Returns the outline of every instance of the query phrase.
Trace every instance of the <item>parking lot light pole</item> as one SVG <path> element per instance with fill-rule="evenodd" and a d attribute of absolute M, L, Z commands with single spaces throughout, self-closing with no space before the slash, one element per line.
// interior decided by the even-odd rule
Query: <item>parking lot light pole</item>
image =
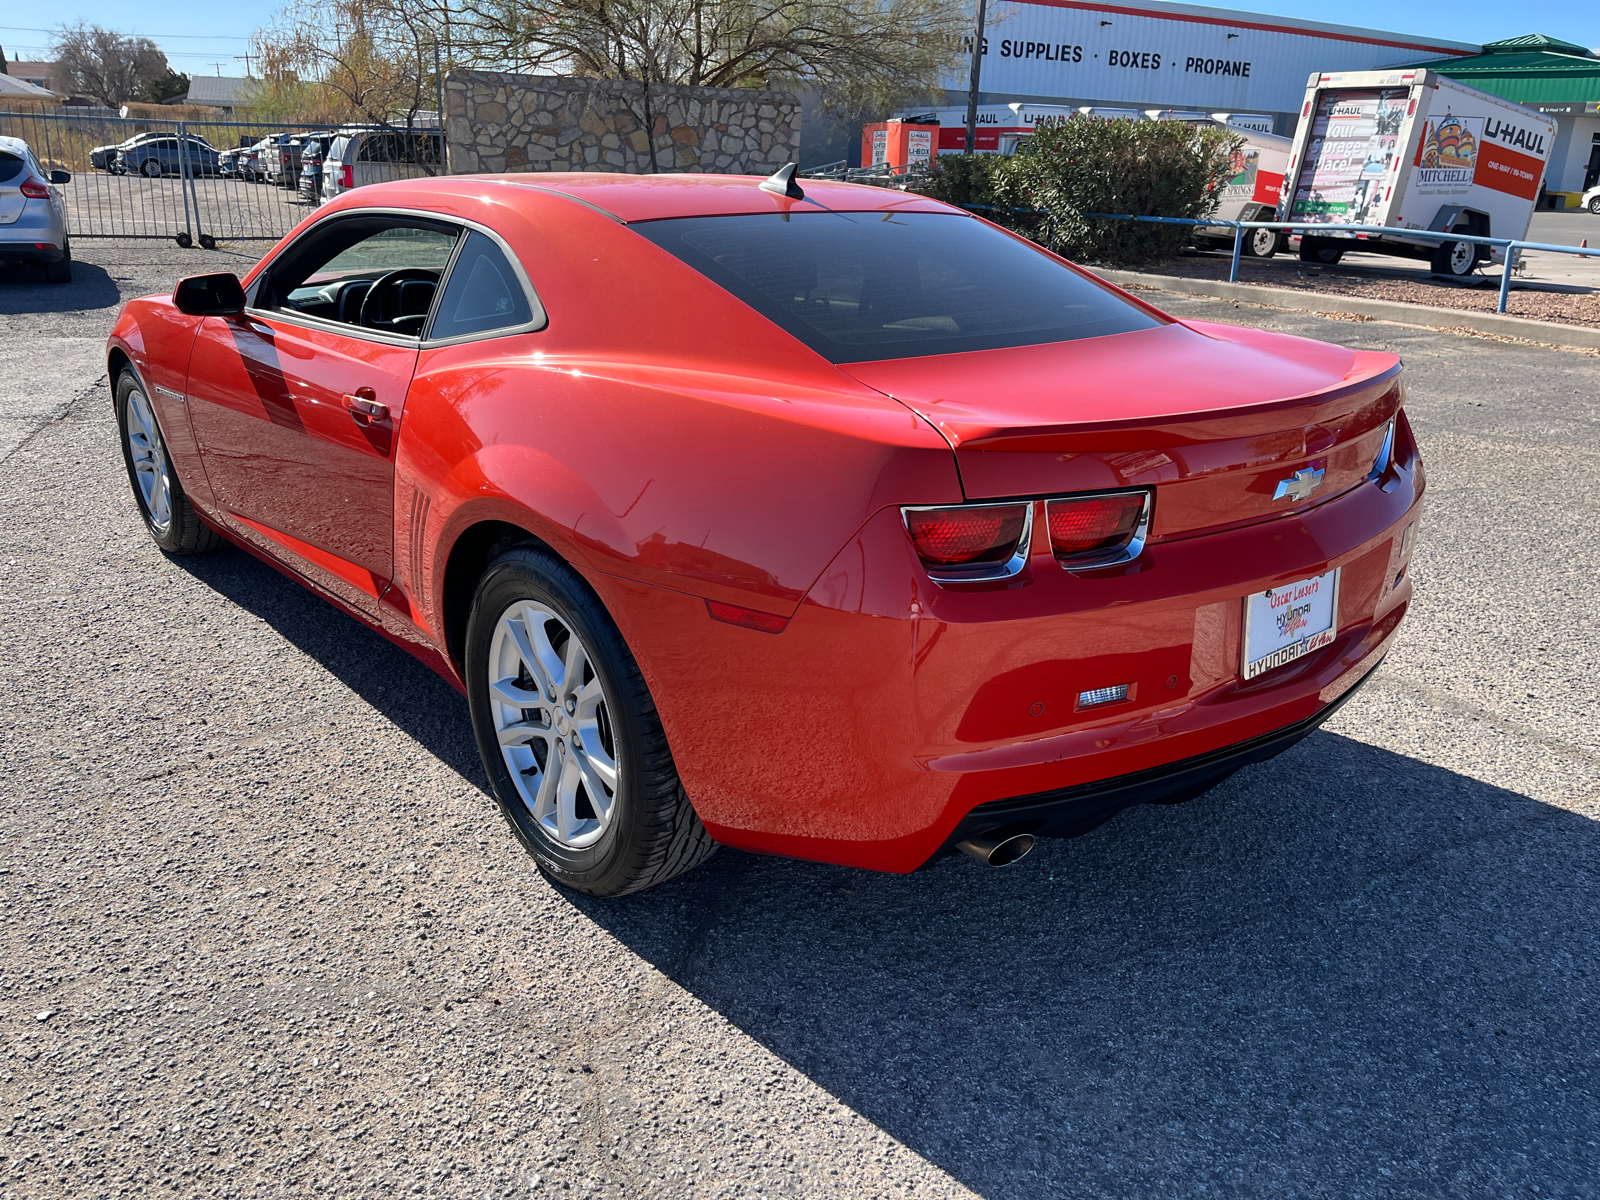
<path fill-rule="evenodd" d="M 980 84 L 986 14 L 986 0 L 978 0 L 978 4 L 971 59 L 964 154 L 973 155 L 975 144 L 975 130 Z"/>

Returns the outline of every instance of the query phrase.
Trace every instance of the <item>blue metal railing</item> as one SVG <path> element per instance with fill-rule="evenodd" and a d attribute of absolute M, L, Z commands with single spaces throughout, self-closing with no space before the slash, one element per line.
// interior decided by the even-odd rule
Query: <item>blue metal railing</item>
<path fill-rule="evenodd" d="M 1289 222 L 1244 222 L 1215 219 L 1172 218 L 1124 214 L 1086 213 L 1088 218 L 1182 225 L 1210 228 L 1233 228 L 1234 236 L 1229 282 L 1237 282 L 1244 234 L 1246 230 L 1265 229 L 1293 232 L 1314 236 L 1365 233 L 1392 237 L 1430 239 L 1440 242 L 1461 242 L 1505 248 L 1505 264 L 1503 268 L 1496 312 L 1505 313 L 1508 301 L 1513 263 L 1516 253 L 1525 249 L 1585 256 L 1600 256 L 1600 248 L 1592 248 L 1556 245 L 1511 239 L 1370 225 L 1323 225 Z M 1352 238 L 1353 248 L 1360 247 L 1360 240 Z"/>

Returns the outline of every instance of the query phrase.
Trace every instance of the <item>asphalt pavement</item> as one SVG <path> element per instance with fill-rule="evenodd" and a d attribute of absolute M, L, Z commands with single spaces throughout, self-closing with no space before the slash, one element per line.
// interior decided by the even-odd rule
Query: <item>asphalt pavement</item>
<path fill-rule="evenodd" d="M 83 243 L 78 283 L 59 289 L 0 273 L 0 697 L 0 1048 L 0 1197 L 241 1196 L 1367 1197 L 1594 1197 L 1600 1186 L 1600 733 L 1596 733 L 1600 554 L 1600 363 L 1596 357 L 1196 299 L 1171 299 L 1179 316 L 1234 321 L 1402 353 L 1430 483 L 1410 618 L 1377 676 L 1323 731 L 1186 806 L 1142 808 L 1000 871 L 955 858 L 905 878 L 725 852 L 679 882 L 617 903 L 569 896 L 542 880 L 488 800 L 462 699 L 400 651 L 239 551 L 169 561 L 146 538 L 127 490 L 98 349 L 122 299 L 240 259 L 155 245 Z"/>

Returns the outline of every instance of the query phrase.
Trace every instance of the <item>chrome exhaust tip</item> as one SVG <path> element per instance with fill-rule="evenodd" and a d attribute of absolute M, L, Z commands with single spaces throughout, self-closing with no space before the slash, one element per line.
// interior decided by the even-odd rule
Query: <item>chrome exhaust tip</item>
<path fill-rule="evenodd" d="M 994 837 L 980 836 L 967 839 L 956 844 L 957 849 L 987 866 L 1000 867 L 1014 863 L 1027 855 L 1034 848 L 1035 839 L 1031 834 L 1020 833 Z"/>

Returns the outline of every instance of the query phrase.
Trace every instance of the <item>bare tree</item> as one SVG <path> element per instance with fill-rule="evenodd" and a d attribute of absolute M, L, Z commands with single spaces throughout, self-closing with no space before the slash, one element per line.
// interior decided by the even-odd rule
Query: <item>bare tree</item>
<path fill-rule="evenodd" d="M 454 41 L 470 58 L 491 58 L 583 76 L 710 87 L 761 87 L 773 79 L 799 79 L 836 95 L 896 102 L 937 89 L 961 57 L 961 38 L 971 31 L 970 0 L 459 0 Z"/>
<path fill-rule="evenodd" d="M 148 38 L 130 36 L 98 26 L 81 23 L 60 27 L 54 38 L 53 54 L 70 89 L 114 107 L 136 99 L 170 74 L 168 60 L 162 51 Z"/>

